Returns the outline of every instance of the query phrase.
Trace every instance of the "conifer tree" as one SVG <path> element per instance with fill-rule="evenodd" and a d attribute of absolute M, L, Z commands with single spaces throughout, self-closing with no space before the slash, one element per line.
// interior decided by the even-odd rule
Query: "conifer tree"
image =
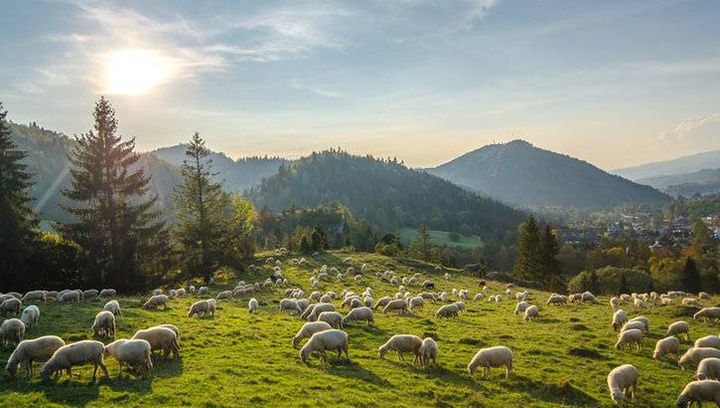
<path fill-rule="evenodd" d="M 548 288 L 558 289 L 563 287 L 561 269 L 561 265 L 557 258 L 560 246 L 555 233 L 549 225 L 546 225 L 540 234 L 538 251 L 540 267 L 536 277 L 542 280 Z"/>
<path fill-rule="evenodd" d="M 701 276 L 698 270 L 695 260 L 691 257 L 687 257 L 684 268 L 682 274 L 681 281 L 685 290 L 691 293 L 697 293 L 701 291 L 701 284 L 702 286 Z"/>
<path fill-rule="evenodd" d="M 519 229 L 518 240 L 518 253 L 514 268 L 514 274 L 519 278 L 531 280 L 536 279 L 539 275 L 539 270 L 541 266 L 539 252 L 539 248 L 540 238 L 538 225 L 533 215 L 531 215 L 526 222 L 521 225 Z"/>

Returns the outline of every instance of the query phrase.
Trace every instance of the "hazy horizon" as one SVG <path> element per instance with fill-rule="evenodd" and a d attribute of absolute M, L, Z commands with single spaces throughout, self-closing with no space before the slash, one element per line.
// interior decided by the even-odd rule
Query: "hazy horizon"
<path fill-rule="evenodd" d="M 542 148 L 573 156 L 608 170 L 720 149 L 720 47 L 715 40 L 720 33 L 720 9 L 714 1 L 558 2 L 401 0 L 388 2 L 216 2 L 202 6 L 190 1 L 122 2 L 71 1 L 13 2 L 5 5 L 0 25 L 3 34 L 0 97 L 13 122 L 38 124 L 71 135 L 90 130 L 92 105 L 99 95 L 107 95 L 117 110 L 122 135 L 135 137 L 139 150 L 147 151 L 184 142 L 197 130 L 206 138 L 210 148 L 232 157 L 268 155 L 294 158 L 337 145 L 352 153 L 397 157 L 412 167 L 432 167 L 488 144 L 524 139 Z"/>

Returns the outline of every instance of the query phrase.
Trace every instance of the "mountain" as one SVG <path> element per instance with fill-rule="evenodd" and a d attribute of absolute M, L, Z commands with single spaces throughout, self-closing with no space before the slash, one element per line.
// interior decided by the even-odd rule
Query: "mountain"
<path fill-rule="evenodd" d="M 677 196 L 681 195 L 687 197 L 693 196 L 697 194 L 703 195 L 714 194 L 720 192 L 720 169 L 704 169 L 696 172 L 682 174 L 670 175 L 639 179 L 637 182 L 643 184 L 651 186 L 670 195 Z"/>
<path fill-rule="evenodd" d="M 215 175 L 215 179 L 224 183 L 224 188 L 228 191 L 242 192 L 260 183 L 263 179 L 271 176 L 276 173 L 280 166 L 288 162 L 286 159 L 275 157 L 248 157 L 239 159 L 236 161 L 221 153 L 211 152 L 210 157 Z M 178 167 L 180 167 L 185 159 L 186 146 L 181 144 L 173 146 L 161 148 L 153 151 L 151 153 L 166 162 Z"/>
<path fill-rule="evenodd" d="M 668 197 L 653 188 L 637 184 L 618 176 L 612 175 L 586 162 L 569 156 L 538 148 L 520 139 L 503 144 L 492 144 L 470 152 L 438 167 L 426 170 L 430 173 L 473 191 L 481 192 L 495 199 L 517 206 L 533 208 L 544 207 L 571 207 L 583 210 L 596 210 L 610 208 L 623 203 L 658 204 L 667 201 Z"/>
<path fill-rule="evenodd" d="M 642 165 L 614 170 L 611 172 L 634 181 L 640 182 L 641 179 L 655 178 L 661 176 L 686 174 L 700 171 L 706 169 L 716 169 L 720 168 L 720 150 L 715 150 L 677 158 L 672 160 L 654 162 Z"/>
<path fill-rule="evenodd" d="M 249 191 L 248 196 L 258 208 L 265 206 L 277 211 L 293 206 L 312 207 L 325 203 L 336 201 L 348 208 L 353 216 L 362 218 L 384 231 L 390 231 L 402 227 L 418 228 L 423 223 L 432 229 L 459 232 L 466 235 L 476 234 L 485 237 L 497 237 L 516 229 L 518 224 L 523 221 L 525 214 L 486 197 L 479 196 L 451 183 L 424 172 L 412 170 L 394 161 L 382 161 L 369 156 L 354 156 L 338 150 L 327 150 L 283 165 L 276 174 Z"/>

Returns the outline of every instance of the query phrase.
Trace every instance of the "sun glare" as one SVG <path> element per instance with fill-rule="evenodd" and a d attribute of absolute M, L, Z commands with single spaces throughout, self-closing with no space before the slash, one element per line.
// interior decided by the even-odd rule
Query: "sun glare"
<path fill-rule="evenodd" d="M 106 67 L 105 92 L 112 94 L 144 94 L 159 84 L 167 81 L 174 73 L 174 68 L 170 59 L 155 51 L 139 49 L 115 51 L 107 56 Z"/>

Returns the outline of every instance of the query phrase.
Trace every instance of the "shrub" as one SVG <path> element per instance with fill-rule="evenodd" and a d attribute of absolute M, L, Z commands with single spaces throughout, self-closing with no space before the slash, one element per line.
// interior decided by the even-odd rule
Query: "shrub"
<path fill-rule="evenodd" d="M 568 284 L 568 292 L 579 292 L 590 291 L 596 294 L 613 294 L 633 292 L 646 292 L 652 290 L 653 286 L 653 281 L 651 276 L 647 273 L 643 271 L 634 269 L 611 267 L 607 267 L 592 271 L 584 271 L 574 277 Z"/>

